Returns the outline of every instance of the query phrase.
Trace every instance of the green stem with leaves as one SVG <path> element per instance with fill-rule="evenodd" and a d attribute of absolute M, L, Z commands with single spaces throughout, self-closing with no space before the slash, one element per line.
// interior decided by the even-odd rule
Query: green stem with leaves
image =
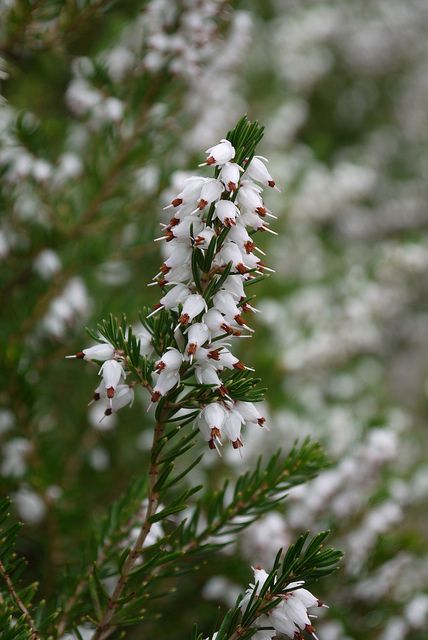
<path fill-rule="evenodd" d="M 142 526 L 138 536 L 124 563 L 112 594 L 95 632 L 91 640 L 103 640 L 109 636 L 113 631 L 115 627 L 111 623 L 128 580 L 128 576 L 136 564 L 141 555 L 142 549 L 152 526 L 152 518 L 155 514 L 159 503 L 159 494 L 156 489 L 156 485 L 159 474 L 159 464 L 158 457 L 154 455 L 157 445 L 162 437 L 165 429 L 165 416 L 161 416 L 161 418 L 156 424 L 153 435 L 151 463 L 149 469 L 148 502 L 147 508 Z"/>

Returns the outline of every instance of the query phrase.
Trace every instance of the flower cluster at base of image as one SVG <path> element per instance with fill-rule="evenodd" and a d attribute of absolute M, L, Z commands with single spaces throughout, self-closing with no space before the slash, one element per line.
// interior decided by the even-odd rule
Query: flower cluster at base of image
<path fill-rule="evenodd" d="M 266 208 L 262 195 L 263 187 L 277 188 L 263 157 L 254 155 L 255 143 L 245 145 L 245 135 L 263 132 L 261 128 L 244 120 L 228 137 L 235 135 L 241 144 L 235 146 L 227 138 L 207 150 L 207 158 L 199 167 L 213 167 L 215 177 L 193 176 L 185 181 L 183 188 L 164 209 L 174 211 L 168 224 L 162 224 L 162 236 L 156 240 L 164 243 L 164 261 L 151 284 L 161 288 L 163 294 L 153 311 L 142 320 L 147 325 L 136 334 L 140 341 L 140 355 L 146 357 L 155 351 L 160 358 L 151 362 L 150 381 L 143 385 L 150 391 L 152 405 L 158 403 L 172 391 L 183 391 L 182 383 L 190 379 L 206 393 L 195 403 L 182 407 L 193 410 L 197 408 L 196 423 L 210 448 L 218 450 L 225 436 L 236 450 L 243 446 L 242 428 L 246 425 L 265 425 L 265 418 L 253 402 L 263 399 L 243 391 L 242 385 L 246 372 L 253 371 L 233 353 L 232 346 L 239 338 L 250 338 L 253 331 L 247 323 L 246 314 L 257 312 L 245 288 L 264 277 L 269 269 L 262 260 L 264 252 L 255 245 L 254 236 L 257 231 L 275 233 L 270 228 L 268 219 L 276 217 Z M 106 340 L 69 357 L 102 362 L 100 370 L 101 382 L 94 393 L 93 400 L 107 400 L 106 416 L 133 402 L 135 383 L 127 384 L 128 364 L 126 355 Z M 163 310 L 169 313 L 170 339 L 166 348 L 160 349 L 154 335 L 153 320 Z M 235 374 L 244 374 L 242 381 Z"/>
<path fill-rule="evenodd" d="M 303 587 L 304 581 L 288 583 L 287 589 L 281 596 L 280 602 L 266 613 L 257 618 L 258 631 L 252 637 L 258 640 L 270 640 L 280 634 L 295 640 L 303 640 L 302 632 L 305 631 L 313 636 L 317 640 L 311 618 L 315 616 L 307 611 L 314 608 L 327 607 L 309 591 Z M 243 611 L 254 593 L 257 597 L 269 575 L 265 570 L 257 567 L 253 569 L 254 575 L 254 584 L 250 584 L 240 606 Z"/>

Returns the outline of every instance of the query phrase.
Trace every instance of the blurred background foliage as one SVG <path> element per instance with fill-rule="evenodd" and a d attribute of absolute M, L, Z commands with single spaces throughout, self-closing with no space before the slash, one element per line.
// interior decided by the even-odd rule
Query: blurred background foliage
<path fill-rule="evenodd" d="M 271 564 L 277 549 L 308 528 L 332 527 L 336 544 L 346 552 L 343 568 L 324 588 L 331 609 L 318 626 L 322 640 L 423 640 L 428 616 L 427 502 L 428 245 L 427 241 L 428 5 L 424 0 L 397 0 L 224 2 L 219 0 L 39 2 L 8 1 L 0 4 L 0 73 L 3 99 L 0 105 L 0 242 L 2 303 L 0 421 L 2 494 L 12 496 L 19 518 L 25 522 L 18 548 L 29 560 L 29 573 L 47 599 L 54 597 L 64 563 L 76 564 L 91 529 L 109 505 L 146 468 L 151 426 L 146 397 L 137 398 L 133 407 L 101 422 L 97 406 L 86 407 L 96 384 L 96 368 L 63 359 L 89 343 L 84 330 L 112 312 L 136 324 L 142 304 L 155 304 L 160 292 L 146 286 L 161 262 L 155 243 L 163 208 L 189 171 L 243 112 L 267 125 L 262 149 L 283 192 L 270 194 L 268 205 L 279 215 L 277 239 L 265 238 L 263 245 L 276 275 L 257 289 L 260 314 L 255 320 L 256 338 L 245 345 L 245 356 L 268 387 L 270 433 L 248 433 L 242 460 L 231 451 L 220 461 L 208 451 L 193 481 L 211 484 L 251 466 L 259 450 L 289 449 L 295 439 L 311 435 L 325 446 L 333 465 L 309 484 L 292 491 L 286 508 L 268 515 L 243 535 L 235 547 L 181 580 L 166 616 L 161 602 L 149 614 L 144 633 L 185 638 L 196 616 L 208 633 L 218 604 L 222 612 L 248 580 L 248 564 Z"/>

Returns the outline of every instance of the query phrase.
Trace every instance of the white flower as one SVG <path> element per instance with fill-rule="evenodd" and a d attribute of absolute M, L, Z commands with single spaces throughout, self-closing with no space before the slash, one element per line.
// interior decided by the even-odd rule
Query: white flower
<path fill-rule="evenodd" d="M 92 360 L 105 361 L 110 359 L 114 356 L 115 348 L 110 344 L 105 342 L 87 348 L 73 355 L 66 356 L 66 358 L 77 358 L 87 360 Z"/>
<path fill-rule="evenodd" d="M 154 311 L 146 317 L 149 317 L 153 315 L 162 308 L 174 310 L 177 310 L 179 304 L 183 303 L 186 298 L 190 295 L 190 291 L 188 287 L 182 284 L 178 284 L 171 289 L 160 299 L 160 303 L 156 307 Z"/>
<path fill-rule="evenodd" d="M 164 208 L 167 208 L 173 207 L 177 207 L 183 204 L 191 203 L 195 203 L 198 199 L 200 195 L 201 190 L 207 178 L 196 176 L 192 176 L 185 181 L 185 185 L 183 189 L 171 202 L 171 204 Z"/>
<path fill-rule="evenodd" d="M 267 420 L 261 415 L 252 402 L 242 401 L 237 401 L 235 404 L 236 408 L 242 416 L 246 422 L 259 424 L 261 427 Z"/>
<path fill-rule="evenodd" d="M 264 216 L 266 213 L 266 209 L 264 206 L 262 198 L 260 194 L 260 189 L 255 185 L 247 181 L 243 181 L 237 195 L 237 200 L 239 204 L 244 210 Z"/>
<path fill-rule="evenodd" d="M 239 301 L 240 299 L 245 297 L 244 280 L 240 275 L 229 275 L 226 279 L 223 284 L 222 289 L 230 293 Z"/>
<path fill-rule="evenodd" d="M 215 402 L 208 405 L 202 410 L 201 415 L 210 429 L 211 438 L 221 438 L 221 429 L 225 421 L 226 417 L 226 412 L 223 406 L 219 402 Z"/>
<path fill-rule="evenodd" d="M 225 242 L 218 256 L 218 262 L 222 265 L 227 265 L 230 261 L 233 267 L 241 274 L 247 273 L 248 269 L 246 265 L 243 261 L 242 253 L 238 245 L 233 242 Z"/>
<path fill-rule="evenodd" d="M 208 165 L 222 165 L 228 162 L 234 158 L 235 154 L 235 150 L 231 143 L 227 139 L 222 139 L 220 143 L 206 150 L 208 157 L 205 163 L 199 166 Z"/>
<path fill-rule="evenodd" d="M 118 385 L 114 398 L 112 399 L 111 406 L 106 409 L 104 413 L 105 416 L 108 416 L 124 407 L 128 405 L 132 405 L 134 398 L 134 392 L 133 388 L 128 385 Z"/>
<path fill-rule="evenodd" d="M 210 339 L 210 332 L 208 327 L 204 322 L 191 325 L 188 331 L 187 336 L 188 343 L 187 344 L 187 354 L 191 357 L 195 354 L 199 347 Z"/>
<path fill-rule="evenodd" d="M 207 305 L 205 300 L 200 294 L 196 293 L 187 297 L 184 302 L 182 312 L 179 320 L 180 324 L 184 325 L 190 322 L 205 309 L 207 309 Z"/>
<path fill-rule="evenodd" d="M 225 291 L 219 291 L 214 295 L 213 300 L 215 307 L 228 318 L 232 318 L 240 325 L 246 327 L 245 323 L 243 319 L 232 295 Z"/>
<path fill-rule="evenodd" d="M 170 390 L 179 383 L 180 379 L 178 372 L 174 371 L 165 370 L 160 372 L 158 379 L 152 393 L 151 398 L 152 402 L 156 402 Z"/>
<path fill-rule="evenodd" d="M 198 232 L 194 239 L 197 246 L 201 248 L 208 248 L 212 238 L 216 236 L 214 229 L 210 227 L 205 227 L 203 230 Z"/>
<path fill-rule="evenodd" d="M 237 164 L 228 162 L 223 165 L 221 170 L 219 174 L 219 180 L 221 180 L 229 192 L 236 191 L 240 178 L 240 173 L 244 170 Z"/>
<path fill-rule="evenodd" d="M 221 200 L 215 204 L 215 217 L 219 219 L 226 227 L 230 227 L 235 225 L 237 216 L 239 216 L 239 211 L 236 205 L 232 202 L 228 200 Z"/>
<path fill-rule="evenodd" d="M 116 360 L 107 360 L 101 367 L 99 373 L 102 377 L 106 388 L 107 396 L 110 400 L 114 397 L 116 389 L 121 379 L 125 379 L 125 372 L 121 364 Z"/>
<path fill-rule="evenodd" d="M 264 163 L 269 161 L 261 156 L 254 156 L 246 169 L 246 174 L 249 178 L 254 180 L 260 183 L 270 187 L 275 187 L 275 182 L 266 167 Z"/>
<path fill-rule="evenodd" d="M 213 178 L 206 181 L 201 190 L 200 194 L 200 198 L 198 202 L 196 211 L 204 209 L 207 205 L 217 201 L 221 196 L 224 190 L 224 186 L 218 179 Z"/>
<path fill-rule="evenodd" d="M 166 370 L 170 372 L 178 372 L 182 364 L 183 360 L 183 356 L 176 348 L 170 348 L 163 354 L 162 358 L 155 363 L 155 369 L 159 372 Z"/>
<path fill-rule="evenodd" d="M 243 418 L 238 411 L 233 408 L 231 408 L 228 412 L 223 428 L 225 435 L 229 438 L 232 443 L 233 448 L 237 449 L 243 446 L 241 439 L 241 427 L 244 422 Z"/>
<path fill-rule="evenodd" d="M 211 333 L 212 337 L 217 337 L 221 335 L 228 334 L 239 336 L 242 334 L 238 327 L 237 323 L 228 323 L 220 312 L 220 311 L 214 308 L 210 308 L 203 316 L 203 321 L 208 327 Z"/>

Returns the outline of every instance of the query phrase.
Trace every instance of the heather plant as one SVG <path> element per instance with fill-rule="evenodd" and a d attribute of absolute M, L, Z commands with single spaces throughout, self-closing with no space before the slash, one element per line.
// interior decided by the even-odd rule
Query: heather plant
<path fill-rule="evenodd" d="M 120 578 L 120 571 L 148 516 L 147 478 L 158 409 L 207 386 L 190 408 L 180 408 L 165 431 L 182 426 L 166 443 L 161 457 L 180 442 L 185 446 L 166 482 L 181 475 L 201 454 L 201 460 L 159 498 L 156 516 L 182 496 L 181 510 L 152 523 L 133 573 L 147 562 L 167 562 L 159 572 L 140 570 L 149 577 L 130 623 L 135 577 L 125 586 L 112 620 L 128 618 L 104 633 L 174 637 L 194 636 L 263 637 L 290 632 L 289 615 L 324 640 L 424 640 L 428 618 L 427 573 L 424 508 L 427 494 L 426 439 L 426 113 L 427 7 L 425 1 L 280 1 L 232 3 L 214 0 L 152 0 L 145 2 L 74 3 L 4 2 L 0 7 L 1 104 L 0 109 L 0 255 L 2 384 L 0 392 L 1 495 L 11 497 L 12 521 L 25 524 L 6 531 L 0 581 L 8 611 L 0 610 L 2 632 L 28 637 L 32 625 L 42 637 L 92 637 Z M 251 310 L 236 303 L 245 326 L 236 322 L 231 300 L 219 311 L 231 333 L 199 345 L 215 305 L 195 279 L 205 266 L 207 228 L 195 248 L 173 236 L 184 204 L 177 202 L 193 183 L 195 200 L 189 213 L 195 227 L 177 229 L 192 238 L 218 200 L 222 203 L 211 228 L 230 227 L 210 270 L 218 282 L 224 260 L 238 257 L 230 242 L 242 245 L 243 264 L 225 285 L 241 283 Z M 278 182 L 282 193 L 249 177 L 247 164 L 231 157 L 229 167 L 204 165 L 194 181 L 188 169 L 208 159 L 201 151 L 219 141 L 245 111 L 267 125 L 255 153 Z M 303 577 L 305 533 L 331 529 L 330 544 L 346 551 L 340 571 L 308 587 L 315 575 Z M 270 230 L 236 236 L 240 208 L 262 195 L 267 215 L 258 217 Z M 200 552 L 173 537 L 177 527 L 207 534 Z M 156 310 L 156 304 L 176 288 L 189 294 L 176 308 Z M 187 324 L 180 321 L 186 299 L 194 312 L 197 292 L 209 306 Z M 249 382 L 253 406 L 246 417 L 236 389 Z M 303 586 L 283 561 L 296 548 Z M 26 568 L 7 552 L 16 533 L 16 557 L 28 559 Z M 243 514 L 252 499 L 267 508 Z M 253 264 L 244 243 L 262 264 Z M 209 202 L 200 209 L 203 186 Z M 244 595 L 252 565 L 255 577 Z M 228 185 L 237 181 L 242 198 Z M 242 188 L 250 178 L 258 189 Z M 63 359 L 77 353 L 83 362 Z M 187 528 L 197 509 L 194 530 Z M 313 440 L 321 441 L 327 460 Z"/>

